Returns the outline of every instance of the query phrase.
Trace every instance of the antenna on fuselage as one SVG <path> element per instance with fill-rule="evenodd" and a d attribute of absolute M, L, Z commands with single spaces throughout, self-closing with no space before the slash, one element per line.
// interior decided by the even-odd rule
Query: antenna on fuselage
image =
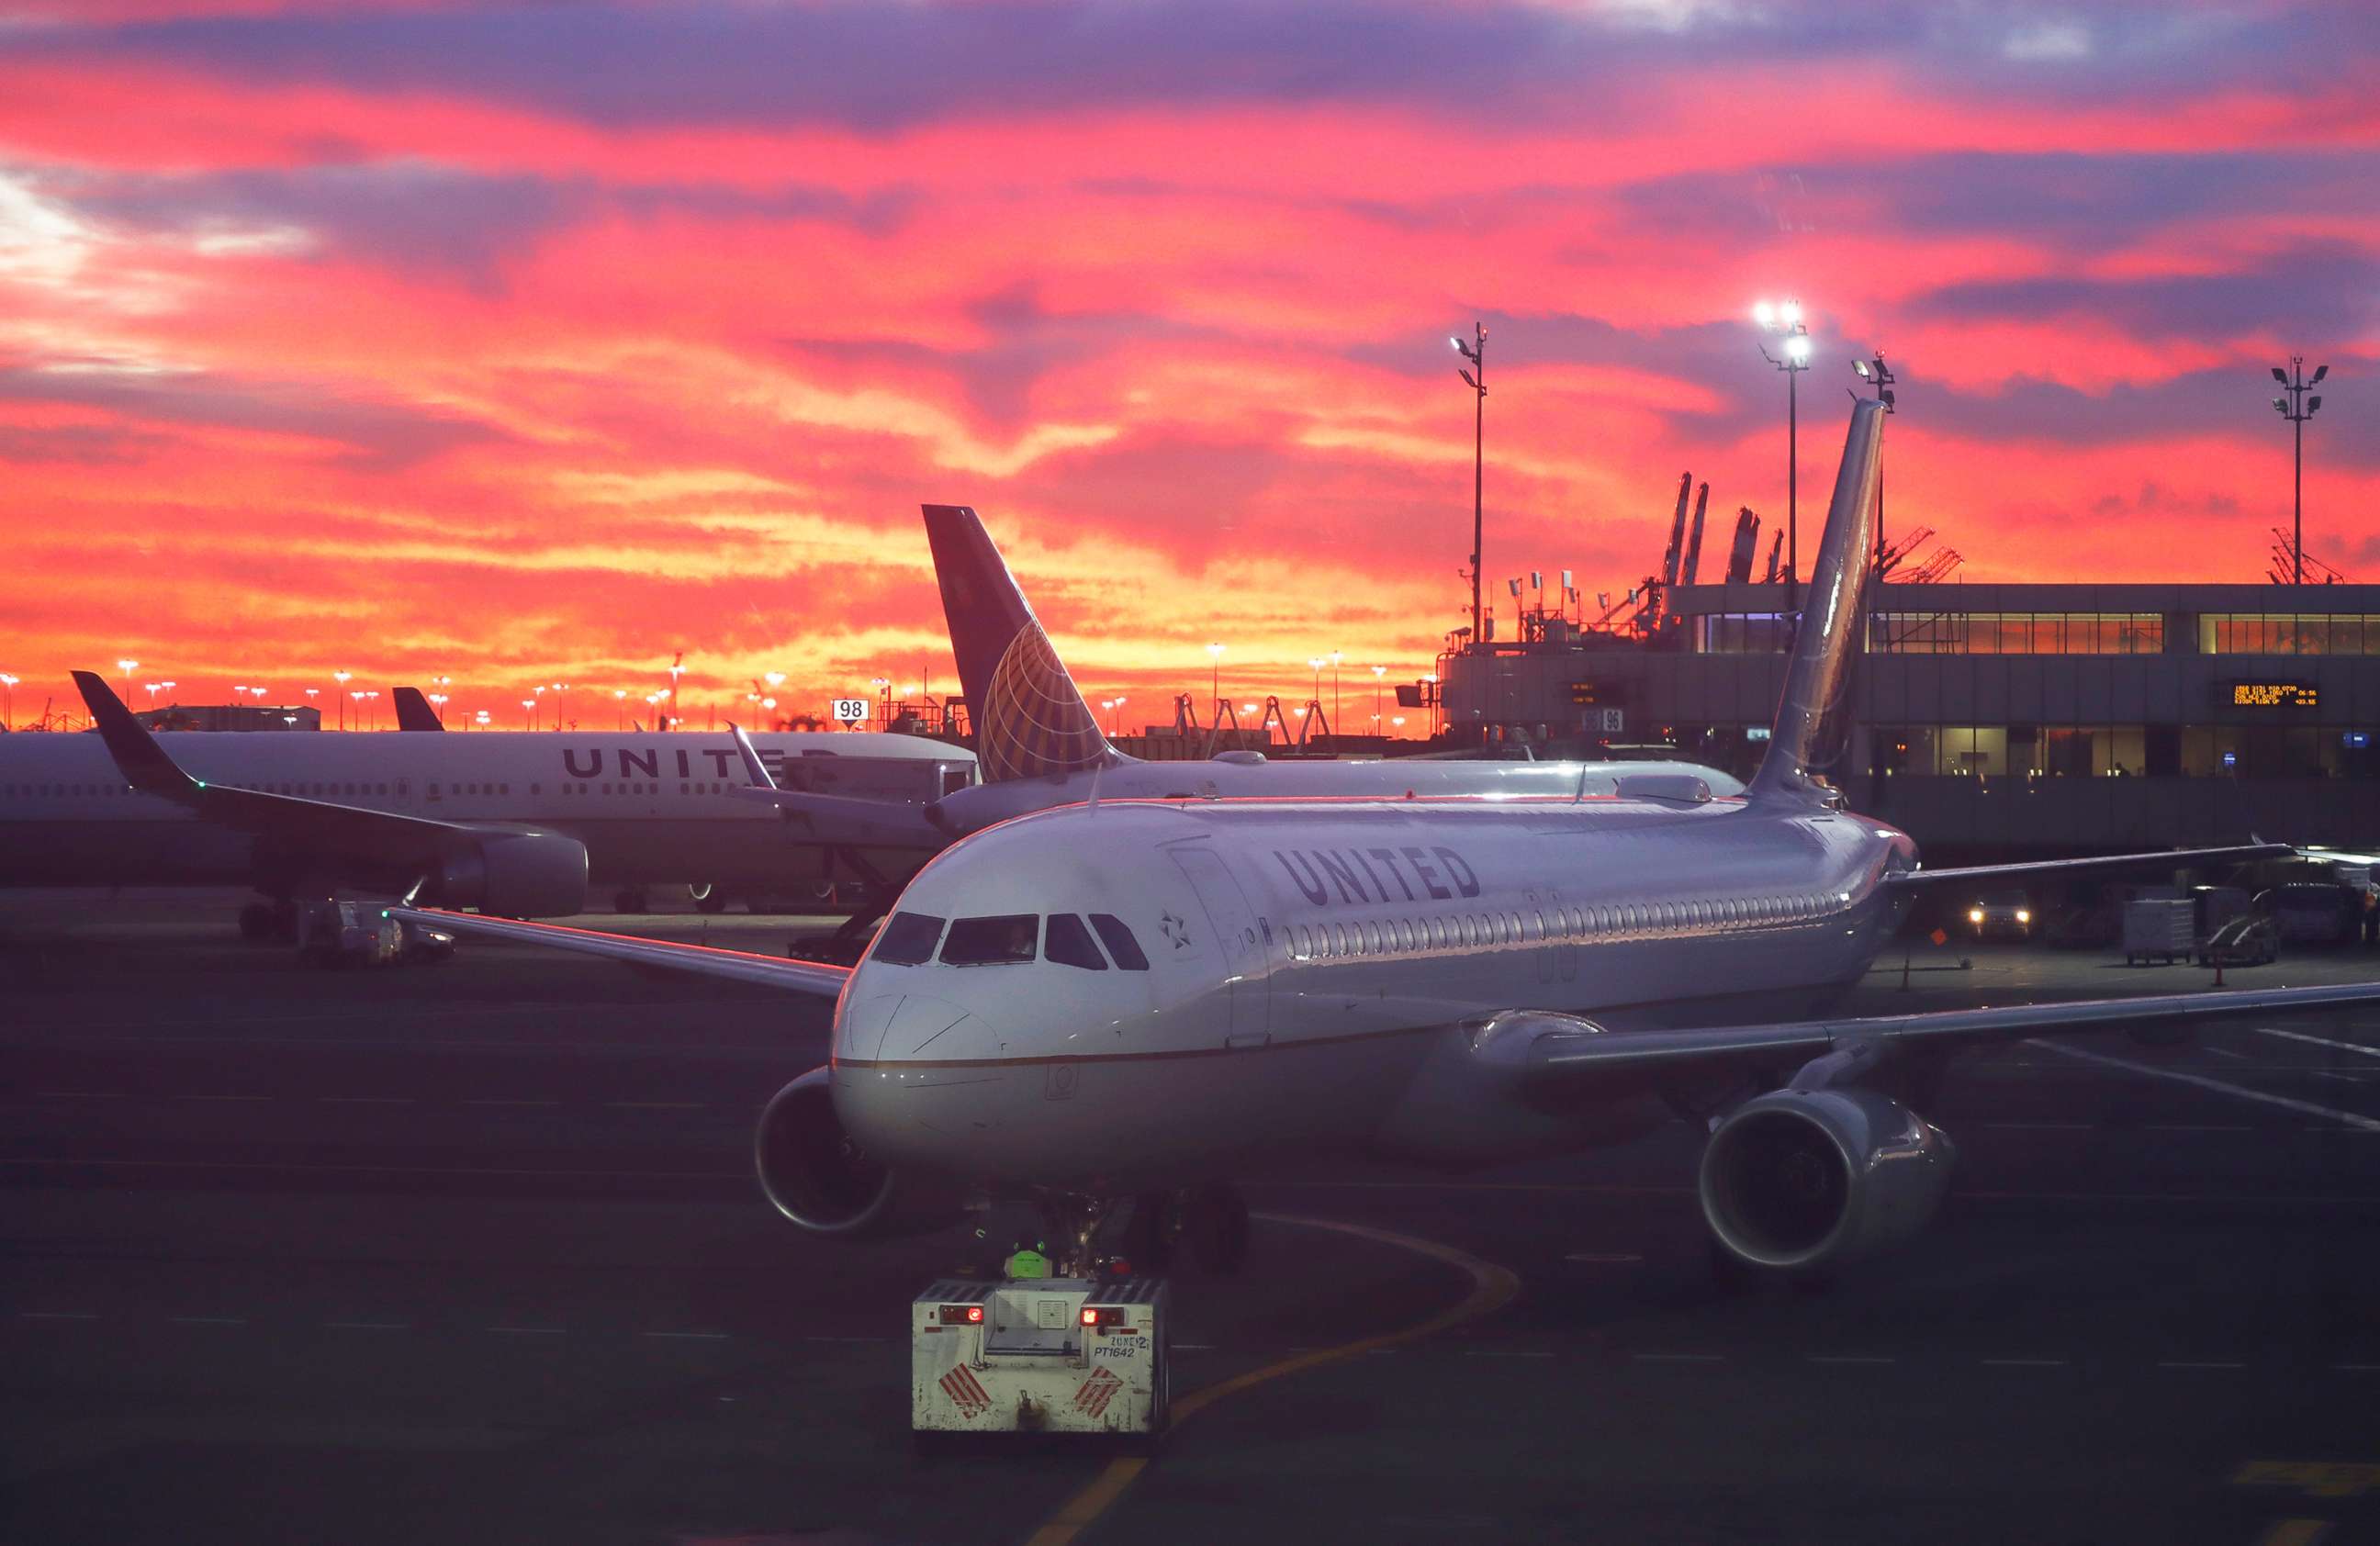
<path fill-rule="evenodd" d="M 1588 766 L 1583 760 L 1578 767 L 1578 779 L 1573 800 L 1574 803 L 1583 803 L 1586 791 L 1588 773 Z"/>

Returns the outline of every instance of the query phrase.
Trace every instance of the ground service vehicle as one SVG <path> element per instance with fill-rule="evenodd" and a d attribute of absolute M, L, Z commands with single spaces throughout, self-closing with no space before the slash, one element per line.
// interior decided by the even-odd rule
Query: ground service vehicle
<path fill-rule="evenodd" d="M 1968 923 L 1978 939 L 2002 939 L 2022 941 L 2031 938 L 2034 931 L 2034 912 L 2027 895 L 2021 891 L 2009 890 L 1986 893 L 1971 905 L 1966 914 Z"/>
<path fill-rule="evenodd" d="M 2199 949 L 2197 958 L 2201 965 L 2225 967 L 2271 964 L 2279 954 L 2279 935 L 2272 918 L 2256 912 L 2243 912 L 2231 917 L 2210 935 Z"/>
<path fill-rule="evenodd" d="M 2272 920 L 2283 943 L 2329 945 L 2352 942 L 2358 936 L 2361 917 L 2361 897 L 2352 887 L 2328 882 L 2297 882 L 2273 887 L 2256 896 L 2255 909 Z"/>
<path fill-rule="evenodd" d="M 919 1435 L 1018 1431 L 1135 1435 L 1161 1434 L 1170 1419 L 1170 1296 L 1161 1279 L 1143 1277 L 1109 1280 L 1058 1278 L 987 1282 L 954 1279 L 933 1283 L 914 1300 L 912 1321 L 912 1430 Z"/>

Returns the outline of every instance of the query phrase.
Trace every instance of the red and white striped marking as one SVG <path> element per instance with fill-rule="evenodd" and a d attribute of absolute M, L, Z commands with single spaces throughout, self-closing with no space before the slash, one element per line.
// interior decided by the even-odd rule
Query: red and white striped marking
<path fill-rule="evenodd" d="M 1123 1387 L 1123 1381 L 1110 1369 L 1102 1367 L 1093 1371 L 1078 1389 L 1075 1400 L 1076 1408 L 1094 1419 L 1101 1417 L 1114 1396 Z"/>
<path fill-rule="evenodd" d="M 991 1404 L 991 1398 L 966 1366 L 961 1363 L 953 1367 L 938 1383 L 965 1418 L 971 1419 L 987 1411 Z"/>

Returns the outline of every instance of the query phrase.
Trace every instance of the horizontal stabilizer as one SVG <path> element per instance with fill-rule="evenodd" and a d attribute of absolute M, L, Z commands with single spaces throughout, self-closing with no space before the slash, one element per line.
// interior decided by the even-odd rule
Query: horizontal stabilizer
<path fill-rule="evenodd" d="M 806 824 L 815 839 L 829 846 L 914 848 L 935 852 L 947 845 L 952 836 L 930 820 L 930 808 L 905 802 L 816 793 L 779 788 L 747 731 L 732 721 L 728 727 L 748 781 L 731 791 L 736 797 L 774 806 L 790 821 Z"/>

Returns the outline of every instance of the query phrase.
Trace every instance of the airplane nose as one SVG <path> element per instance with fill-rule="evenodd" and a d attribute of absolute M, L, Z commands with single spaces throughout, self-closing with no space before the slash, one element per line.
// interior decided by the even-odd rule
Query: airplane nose
<path fill-rule="evenodd" d="M 943 1059 L 997 1055 L 996 1038 L 986 1051 L 985 1021 L 965 1007 L 931 995 L 886 993 L 864 997 L 846 1009 L 836 1040 L 839 1057 L 868 1061 L 920 1058 Z"/>
<path fill-rule="evenodd" d="M 871 1153 L 892 1162 L 962 1173 L 982 1159 L 978 1147 L 984 1136 L 1011 1124 L 1008 1097 L 1013 1070 L 1002 1062 L 1002 1038 L 990 1021 L 964 1006 L 928 994 L 884 994 L 861 1000 L 847 1012 L 832 1085 L 837 1113 L 846 1129 Z"/>

